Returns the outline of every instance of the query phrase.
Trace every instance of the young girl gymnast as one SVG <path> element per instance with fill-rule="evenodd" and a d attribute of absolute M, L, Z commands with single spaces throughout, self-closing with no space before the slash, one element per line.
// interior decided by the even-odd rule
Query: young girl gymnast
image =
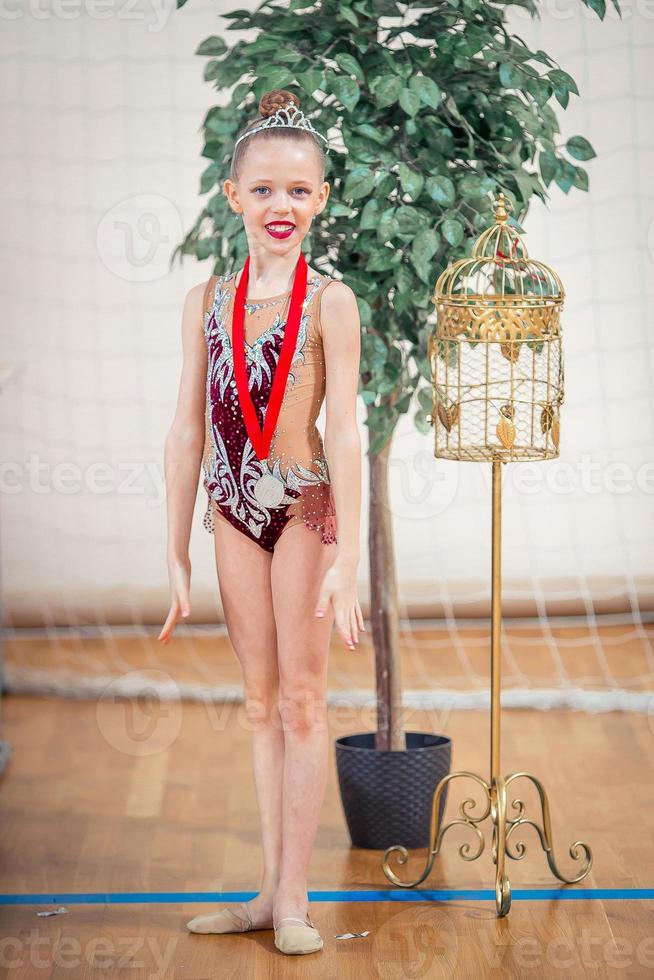
<path fill-rule="evenodd" d="M 208 502 L 203 524 L 213 534 L 218 581 L 229 637 L 243 672 L 246 717 L 251 724 L 253 772 L 262 833 L 263 869 L 259 894 L 249 902 L 192 918 L 187 927 L 194 933 L 229 933 L 274 928 L 275 946 L 284 953 L 311 953 L 324 944 L 308 913 L 308 870 L 326 786 L 328 755 L 326 696 L 328 652 L 333 625 L 352 650 L 365 627 L 355 587 L 359 550 L 361 448 L 355 413 L 359 374 L 360 326 L 355 295 L 341 280 L 308 267 L 300 248 L 315 216 L 325 209 L 331 185 L 324 179 L 324 137 L 314 129 L 293 93 L 276 89 L 261 97 L 258 117 L 238 135 L 224 189 L 230 208 L 243 219 L 249 252 L 242 269 L 211 277 L 188 291 L 182 315 L 183 365 L 175 417 L 165 446 L 170 611 L 158 639 L 167 644 L 178 619 L 189 615 L 190 566 L 188 548 L 200 467 Z M 326 408 L 324 444 L 315 423 L 324 399 Z"/>

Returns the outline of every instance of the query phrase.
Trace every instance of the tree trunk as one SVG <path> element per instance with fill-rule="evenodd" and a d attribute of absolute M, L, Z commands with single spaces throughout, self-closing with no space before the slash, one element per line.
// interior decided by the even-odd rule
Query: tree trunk
<path fill-rule="evenodd" d="M 392 438 L 379 453 L 369 456 L 369 533 L 368 540 L 370 575 L 370 615 L 375 656 L 377 709 L 377 728 L 374 747 L 378 750 L 405 750 L 405 742 L 401 719 L 402 699 L 399 648 L 396 571 L 393 540 L 392 516 L 389 504 L 388 479 L 388 463 Z M 370 430 L 369 442 L 376 435 Z"/>

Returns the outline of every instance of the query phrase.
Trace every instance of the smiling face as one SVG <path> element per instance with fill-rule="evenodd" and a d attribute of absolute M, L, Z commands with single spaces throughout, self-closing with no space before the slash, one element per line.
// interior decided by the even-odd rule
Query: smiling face
<path fill-rule="evenodd" d="M 298 249 L 310 228 L 313 217 L 324 209 L 329 195 L 329 184 L 323 178 L 319 154 L 308 139 L 259 139 L 254 136 L 242 161 L 238 178 L 224 180 L 224 191 L 233 210 L 242 215 L 251 256 L 264 251 L 280 256 Z"/>

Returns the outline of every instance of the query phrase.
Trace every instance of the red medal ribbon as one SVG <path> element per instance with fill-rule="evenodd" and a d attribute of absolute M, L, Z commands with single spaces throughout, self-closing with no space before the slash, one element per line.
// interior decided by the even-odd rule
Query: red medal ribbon
<path fill-rule="evenodd" d="M 303 303 L 306 295 L 307 275 L 307 263 L 301 251 L 294 274 L 289 313 L 286 321 L 279 359 L 274 371 L 273 382 L 262 431 L 259 425 L 255 407 L 250 396 L 246 365 L 244 326 L 244 317 L 250 258 L 247 256 L 236 291 L 232 323 L 232 346 L 235 376 L 239 400 L 246 428 L 257 457 L 261 460 L 266 459 L 277 422 L 296 345 Z"/>

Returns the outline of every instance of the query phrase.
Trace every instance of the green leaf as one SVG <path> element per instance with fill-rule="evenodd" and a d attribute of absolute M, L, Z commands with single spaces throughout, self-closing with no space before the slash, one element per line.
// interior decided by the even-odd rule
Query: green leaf
<path fill-rule="evenodd" d="M 425 356 L 417 356 L 416 361 L 420 375 L 431 384 L 432 380 L 431 367 L 428 358 Z"/>
<path fill-rule="evenodd" d="M 231 101 L 232 105 L 238 107 L 250 90 L 250 85 L 246 83 L 242 83 L 235 86 L 232 92 Z"/>
<path fill-rule="evenodd" d="M 365 81 L 365 76 L 360 64 L 352 55 L 344 52 L 335 53 L 334 59 L 340 68 L 346 73 L 350 75 L 353 74 L 361 81 Z"/>
<path fill-rule="evenodd" d="M 433 409 L 433 403 L 434 399 L 433 392 L 433 388 L 431 387 L 421 387 L 417 392 L 418 402 L 425 413 L 431 413 Z"/>
<path fill-rule="evenodd" d="M 378 374 L 382 372 L 388 356 L 388 347 L 382 338 L 374 333 L 363 333 L 361 340 L 362 356 L 364 361 L 374 373 Z"/>
<path fill-rule="evenodd" d="M 347 110 L 352 112 L 360 98 L 359 84 L 348 76 L 335 75 L 332 73 L 328 80 L 330 90 Z"/>
<path fill-rule="evenodd" d="M 208 140 L 205 144 L 201 155 L 213 160 L 222 156 L 223 147 L 223 143 L 217 140 Z"/>
<path fill-rule="evenodd" d="M 397 234 L 399 230 L 399 225 L 395 215 L 395 208 L 393 207 L 383 212 L 379 220 L 377 227 L 377 235 L 380 242 L 384 243 L 393 239 Z"/>
<path fill-rule="evenodd" d="M 594 158 L 596 154 L 590 142 L 582 136 L 576 135 L 567 140 L 565 146 L 569 154 L 576 159 L 582 161 L 586 161 Z"/>
<path fill-rule="evenodd" d="M 215 184 L 218 177 L 219 177 L 221 168 L 217 162 L 213 160 L 201 175 L 200 186 L 200 193 L 203 194 L 207 193 Z"/>
<path fill-rule="evenodd" d="M 331 202 L 330 200 L 328 207 L 329 215 L 335 217 L 352 217 L 352 209 L 347 205 L 337 201 Z M 367 203 L 376 203 L 374 200 Z"/>
<path fill-rule="evenodd" d="M 565 160 L 559 160 L 559 171 L 556 178 L 556 183 L 564 193 L 567 193 L 574 184 L 576 177 L 576 167 Z"/>
<path fill-rule="evenodd" d="M 519 223 L 516 219 L 510 216 L 507 220 L 507 224 L 511 225 L 513 227 L 521 234 L 525 234 L 526 232 L 525 230 Z"/>
<path fill-rule="evenodd" d="M 411 259 L 412 263 L 420 280 L 425 284 L 430 285 L 433 277 L 430 262 L 423 257 L 411 255 Z"/>
<path fill-rule="evenodd" d="M 397 208 L 396 214 L 399 224 L 399 229 L 402 234 L 416 234 L 422 226 L 423 222 L 417 210 L 409 205 L 403 205 Z"/>
<path fill-rule="evenodd" d="M 420 100 L 418 94 L 408 89 L 404 88 L 400 93 L 398 101 L 401 106 L 407 114 L 411 117 L 415 116 L 420 107 Z"/>
<path fill-rule="evenodd" d="M 310 69 L 305 72 L 296 75 L 298 84 L 305 93 L 311 97 L 313 97 L 315 91 L 320 89 L 322 85 L 324 76 L 320 70 Z"/>
<path fill-rule="evenodd" d="M 440 204 L 449 205 L 453 204 L 455 199 L 455 189 L 453 181 L 449 178 L 445 176 L 429 177 L 426 182 L 426 188 L 427 192 L 433 200 Z"/>
<path fill-rule="evenodd" d="M 212 59 L 208 61 L 204 67 L 203 76 L 203 80 L 208 81 L 214 81 L 225 68 L 223 61 Z"/>
<path fill-rule="evenodd" d="M 411 261 L 420 279 L 429 286 L 435 278 L 431 260 L 438 249 L 440 242 L 440 236 L 434 229 L 429 228 L 423 230 L 417 234 L 413 241 L 411 249 Z"/>
<path fill-rule="evenodd" d="M 208 139 L 215 136 L 221 137 L 224 139 L 230 138 L 233 133 L 233 126 L 234 120 L 229 120 L 215 114 L 205 122 L 205 130 Z"/>
<path fill-rule="evenodd" d="M 558 159 L 551 151 L 542 151 L 539 156 L 539 169 L 545 183 L 547 185 L 555 178 L 558 171 Z"/>
<path fill-rule="evenodd" d="M 518 170 L 513 174 L 513 178 L 518 188 L 519 195 L 526 204 L 534 191 L 534 175 L 524 170 Z"/>
<path fill-rule="evenodd" d="M 393 133 L 390 127 L 381 127 L 366 123 L 357 126 L 357 135 L 381 145 L 386 145 L 392 137 Z"/>
<path fill-rule="evenodd" d="M 379 204 L 377 200 L 372 197 L 364 206 L 361 212 L 359 227 L 363 230 L 372 230 L 376 229 L 379 219 Z"/>
<path fill-rule="evenodd" d="M 384 173 L 383 171 L 379 171 L 377 176 L 376 191 L 381 198 L 387 198 L 396 187 L 396 178 L 394 174 L 390 173 Z"/>
<path fill-rule="evenodd" d="M 431 424 L 425 413 L 419 410 L 414 414 L 413 419 L 416 429 L 423 435 L 429 435 L 431 431 Z M 427 414 L 431 414 L 431 410 L 430 412 Z"/>
<path fill-rule="evenodd" d="M 427 228 L 419 232 L 414 239 L 412 245 L 412 254 L 417 256 L 419 255 L 427 259 L 431 259 L 438 250 L 440 243 L 440 236 L 436 230 L 431 228 Z"/>
<path fill-rule="evenodd" d="M 534 60 L 546 65 L 551 66 L 555 64 L 547 54 L 547 53 L 541 49 L 538 49 L 532 56 Z"/>
<path fill-rule="evenodd" d="M 524 83 L 525 77 L 522 71 L 514 65 L 505 62 L 500 65 L 499 72 L 499 77 L 503 86 L 507 88 L 519 88 Z"/>
<path fill-rule="evenodd" d="M 255 98 L 260 99 L 266 90 L 277 88 L 287 88 L 294 82 L 295 78 L 294 73 L 282 66 L 274 65 L 267 68 L 261 68 L 259 76 L 255 84 L 254 89 Z"/>
<path fill-rule="evenodd" d="M 475 174 L 467 173 L 457 182 L 457 189 L 460 195 L 469 200 L 478 198 L 485 195 L 484 184 L 481 178 Z"/>
<path fill-rule="evenodd" d="M 219 36 L 214 35 L 205 39 L 197 48 L 195 54 L 197 55 L 220 56 L 224 54 L 228 50 L 225 42 L 223 38 Z"/>
<path fill-rule="evenodd" d="M 366 271 L 388 271 L 398 264 L 402 256 L 392 248 L 377 248 L 372 252 L 368 261 L 365 267 Z"/>
<path fill-rule="evenodd" d="M 410 293 L 413 285 L 413 277 L 406 265 L 401 265 L 397 268 L 396 279 L 396 283 L 397 291 L 406 294 Z"/>
<path fill-rule="evenodd" d="M 358 308 L 361 326 L 369 325 L 372 321 L 372 310 L 368 302 L 360 296 L 356 296 L 356 300 Z"/>
<path fill-rule="evenodd" d="M 387 432 L 379 433 L 372 439 L 368 448 L 368 455 L 376 455 L 382 450 L 392 435 L 393 427 L 391 424 Z"/>
<path fill-rule="evenodd" d="M 413 75 L 409 81 L 409 85 L 412 90 L 416 92 L 422 102 L 432 108 L 437 109 L 440 107 L 442 96 L 442 91 L 432 79 L 423 75 Z"/>
<path fill-rule="evenodd" d="M 410 391 L 405 393 L 395 402 L 394 407 L 398 415 L 406 413 L 411 403 L 413 392 Z"/>
<path fill-rule="evenodd" d="M 372 93 L 379 108 L 383 108 L 394 104 L 398 99 L 403 89 L 404 84 L 402 79 L 395 75 L 382 75 L 372 80 L 370 87 Z"/>
<path fill-rule="evenodd" d="M 578 89 L 574 80 L 568 73 L 560 69 L 553 69 L 544 76 L 550 80 L 553 87 L 555 96 L 564 109 L 566 108 L 569 100 L 569 91 L 579 95 Z"/>
<path fill-rule="evenodd" d="M 388 418 L 391 411 L 391 406 L 385 403 L 377 405 L 369 411 L 366 417 L 365 424 L 374 432 L 386 432 L 388 425 Z M 385 394 L 389 395 L 396 387 L 396 382 L 389 385 L 387 377 L 377 387 L 378 394 Z M 385 387 L 386 391 L 379 390 Z"/>
<path fill-rule="evenodd" d="M 398 171 L 400 183 L 403 191 L 411 196 L 414 201 L 418 198 L 424 185 L 424 177 L 420 174 L 413 170 L 404 162 L 400 162 L 398 166 Z"/>
<path fill-rule="evenodd" d="M 572 185 L 584 191 L 588 191 L 589 185 L 588 173 L 583 167 L 575 167 L 575 177 Z"/>
<path fill-rule="evenodd" d="M 388 406 L 384 404 L 375 407 L 368 412 L 365 423 L 369 429 L 375 432 L 385 432 L 387 427 L 388 419 Z"/>
<path fill-rule="evenodd" d="M 462 242 L 464 235 L 464 226 L 457 218 L 449 218 L 444 220 L 441 226 L 443 235 L 449 244 L 456 247 Z"/>
<path fill-rule="evenodd" d="M 356 199 L 367 196 L 373 190 L 375 182 L 375 177 L 368 167 L 358 167 L 351 170 L 346 179 L 343 191 L 343 196 L 347 199 Z"/>
<path fill-rule="evenodd" d="M 198 240 L 196 246 L 196 255 L 199 260 L 203 260 L 216 253 L 216 239 L 212 238 L 205 238 Z"/>
<path fill-rule="evenodd" d="M 591 9 L 598 15 L 600 19 L 604 18 L 606 11 L 606 5 L 605 0 L 583 0 L 584 4 Z"/>
<path fill-rule="evenodd" d="M 352 11 L 347 3 L 343 3 L 338 5 L 338 12 L 341 17 L 351 23 L 356 28 L 360 27 L 356 14 Z"/>

